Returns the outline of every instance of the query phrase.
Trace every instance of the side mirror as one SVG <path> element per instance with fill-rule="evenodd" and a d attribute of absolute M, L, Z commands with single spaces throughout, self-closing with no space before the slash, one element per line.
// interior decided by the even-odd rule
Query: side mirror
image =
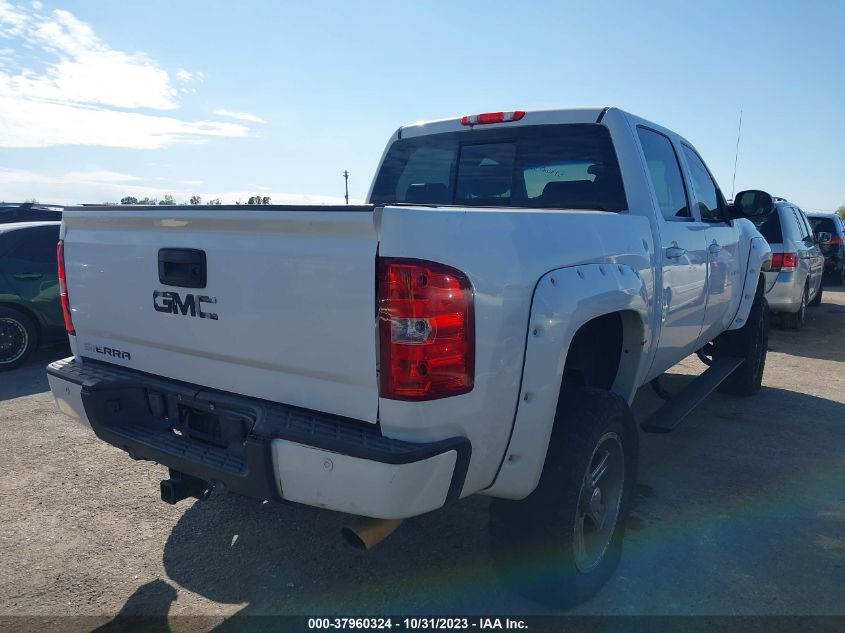
<path fill-rule="evenodd" d="M 832 238 L 832 234 L 829 232 L 820 232 L 815 235 L 815 243 L 826 243 L 830 242 Z"/>
<path fill-rule="evenodd" d="M 772 196 L 766 192 L 759 190 L 748 190 L 737 193 L 734 199 L 731 211 L 734 218 L 748 218 L 763 217 L 769 215 L 774 209 L 774 202 Z"/>

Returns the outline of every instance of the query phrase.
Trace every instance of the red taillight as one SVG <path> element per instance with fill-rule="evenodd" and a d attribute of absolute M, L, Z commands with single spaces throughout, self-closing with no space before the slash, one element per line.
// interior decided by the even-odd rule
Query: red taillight
<path fill-rule="evenodd" d="M 67 333 L 71 335 L 75 335 L 75 331 L 72 320 L 67 291 L 66 275 L 64 259 L 64 245 L 61 239 L 57 245 L 58 280 L 59 280 L 61 306 Z"/>
<path fill-rule="evenodd" d="M 474 115 L 463 116 L 461 119 L 461 125 L 478 125 L 517 121 L 522 119 L 525 115 L 525 111 L 513 111 L 509 112 L 499 112 L 485 113 Z"/>
<path fill-rule="evenodd" d="M 819 243 L 822 246 L 835 246 L 841 244 L 842 240 L 838 234 L 832 234 L 831 239 L 828 241 Z"/>
<path fill-rule="evenodd" d="M 780 271 L 789 272 L 794 271 L 798 264 L 798 257 L 797 253 L 772 253 L 772 260 L 771 271 Z"/>
<path fill-rule="evenodd" d="M 429 261 L 388 258 L 378 258 L 378 317 L 380 356 L 380 397 L 402 400 L 431 400 L 470 392 L 473 386 L 475 346 L 472 288 L 466 276 L 456 269 Z"/>

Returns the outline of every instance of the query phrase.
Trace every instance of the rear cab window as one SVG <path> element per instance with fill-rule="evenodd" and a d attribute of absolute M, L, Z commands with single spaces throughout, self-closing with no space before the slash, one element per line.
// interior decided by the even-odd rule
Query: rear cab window
<path fill-rule="evenodd" d="M 628 208 L 616 154 L 607 128 L 597 124 L 564 124 L 560 125 L 526 126 L 503 129 L 478 129 L 417 137 L 397 141 L 390 147 L 376 179 L 371 202 L 378 205 L 401 203 L 416 204 L 533 208 L 558 208 L 621 211 Z"/>

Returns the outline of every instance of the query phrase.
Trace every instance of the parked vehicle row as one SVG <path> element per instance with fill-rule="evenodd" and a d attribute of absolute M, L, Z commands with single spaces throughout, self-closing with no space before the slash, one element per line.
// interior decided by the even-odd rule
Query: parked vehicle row
<path fill-rule="evenodd" d="M 784 325 L 792 329 L 799 329 L 804 326 L 806 307 L 819 305 L 822 297 L 825 260 L 818 243 L 821 239 L 814 232 L 806 215 L 798 206 L 782 198 L 775 198 L 773 212 L 767 216 L 754 218 L 755 224 L 772 249 L 772 266 L 764 274 L 766 285 L 766 296 L 771 310 L 780 316 Z M 821 238 L 830 238 L 830 234 L 822 234 Z"/>

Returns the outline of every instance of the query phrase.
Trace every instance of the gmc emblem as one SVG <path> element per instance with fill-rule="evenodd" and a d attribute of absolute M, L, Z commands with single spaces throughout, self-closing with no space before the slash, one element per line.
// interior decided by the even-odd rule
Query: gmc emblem
<path fill-rule="evenodd" d="M 154 307 L 156 311 L 164 313 L 175 314 L 180 314 L 184 316 L 198 317 L 205 319 L 218 320 L 218 314 L 211 312 L 207 312 L 203 310 L 203 304 L 217 304 L 217 298 L 204 295 L 185 294 L 183 299 L 177 292 L 171 291 L 159 291 L 157 290 L 153 292 Z"/>

